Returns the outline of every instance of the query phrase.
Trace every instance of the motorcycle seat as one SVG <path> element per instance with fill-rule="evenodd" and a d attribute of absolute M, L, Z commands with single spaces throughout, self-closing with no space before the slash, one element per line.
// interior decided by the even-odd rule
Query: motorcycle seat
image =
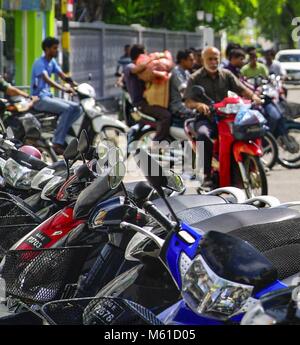
<path fill-rule="evenodd" d="M 33 108 L 31 108 L 30 113 L 34 114 L 32 115 L 48 116 L 56 116 L 56 114 L 54 114 L 51 112 L 43 111 L 39 111 Z"/>
<path fill-rule="evenodd" d="M 255 209 L 240 212 L 234 212 L 230 211 L 225 214 L 224 213 L 199 222 L 193 221 L 189 224 L 194 227 L 202 231 L 207 232 L 213 230 L 218 231 L 224 233 L 228 233 L 235 230 L 243 228 L 247 226 L 251 226 L 261 224 L 272 223 L 279 222 L 300 217 L 300 215 L 298 211 L 288 208 L 277 208 Z"/>
<path fill-rule="evenodd" d="M 237 212 L 244 211 L 257 210 L 256 207 L 251 205 L 238 204 L 214 203 L 216 204 L 208 204 L 201 206 L 195 206 L 191 208 L 186 209 L 182 211 L 178 211 L 176 212 L 179 219 L 189 224 L 194 227 L 202 229 L 199 225 L 203 220 L 209 219 L 216 216 L 225 214 L 231 212 Z M 196 205 L 191 203 L 188 205 Z M 214 229 L 217 230 L 219 229 Z"/>
<path fill-rule="evenodd" d="M 218 196 L 202 195 L 181 195 L 177 196 L 169 197 L 168 200 L 174 211 L 177 215 L 179 212 L 183 212 L 182 216 L 184 217 L 184 214 L 188 216 L 191 205 L 195 208 L 199 207 L 201 208 L 208 205 L 214 205 L 218 204 L 220 205 L 228 203 L 224 198 Z M 154 204 L 162 213 L 169 214 L 169 211 L 165 203 L 162 199 L 157 199 L 153 201 Z"/>
<path fill-rule="evenodd" d="M 229 232 L 229 234 L 240 238 L 248 242 L 261 252 L 274 266 L 277 270 L 279 279 L 281 280 L 286 279 L 294 275 L 299 274 L 300 270 L 300 217 L 289 219 L 282 221 L 248 226 Z"/>

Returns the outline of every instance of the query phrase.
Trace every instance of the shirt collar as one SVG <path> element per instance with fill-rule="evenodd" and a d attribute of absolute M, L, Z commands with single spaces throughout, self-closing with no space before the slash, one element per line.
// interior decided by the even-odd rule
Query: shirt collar
<path fill-rule="evenodd" d="M 209 75 L 207 70 L 203 67 L 202 68 L 200 71 L 200 73 L 203 77 L 207 77 L 211 78 L 211 76 Z M 221 71 L 220 66 L 217 71 L 217 76 L 219 76 Z"/>

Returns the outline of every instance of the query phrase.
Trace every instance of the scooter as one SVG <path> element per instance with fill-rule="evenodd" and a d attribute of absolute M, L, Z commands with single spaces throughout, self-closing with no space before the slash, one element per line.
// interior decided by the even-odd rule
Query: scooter
<path fill-rule="evenodd" d="M 265 295 L 256 302 L 247 312 L 241 321 L 241 325 L 269 325 L 267 326 L 276 325 L 300 325 L 300 296 L 299 285 L 297 286 L 293 286 L 285 289 L 279 290 L 269 293 Z"/>
<path fill-rule="evenodd" d="M 210 105 L 211 112 L 217 122 L 218 130 L 218 139 L 214 141 L 214 148 L 212 166 L 212 178 L 216 186 L 223 187 L 232 185 L 238 187 L 243 188 L 249 198 L 259 195 L 268 195 L 268 188 L 265 170 L 261 160 L 263 153 L 261 146 L 261 139 L 264 135 L 266 131 L 265 120 L 263 116 L 258 112 L 252 115 L 250 108 L 251 105 L 246 103 L 239 97 L 231 97 L 225 98 L 221 103 L 216 103 L 206 95 L 204 88 L 200 86 L 194 86 L 193 91 L 195 95 L 204 97 Z M 197 137 L 192 129 L 197 118 L 195 119 L 190 119 L 185 122 L 185 131 L 190 139 L 194 153 L 197 149 Z"/>
<path fill-rule="evenodd" d="M 299 219 L 292 219 L 281 222 L 259 225 L 253 225 L 225 233 L 214 231 L 204 233 L 199 229 L 193 228 L 177 219 L 172 230 L 165 240 L 145 229 L 139 229 L 122 222 L 121 226 L 144 234 L 153 240 L 160 249 L 160 258 L 169 271 L 181 293 L 183 299 L 159 315 L 159 319 L 165 324 L 183 324 L 187 325 L 236 323 L 240 322 L 243 315 L 252 302 L 268 292 L 285 288 L 289 283 L 299 272 L 300 266 L 294 264 L 299 256 L 300 227 Z M 148 181 L 158 189 L 170 183 L 164 178 L 155 178 L 148 176 Z M 178 177 L 173 175 L 171 185 L 180 185 Z M 277 239 L 273 242 L 268 239 L 272 237 Z M 289 227 L 291 234 L 285 233 Z M 290 239 L 293 232 L 293 240 Z"/>
<path fill-rule="evenodd" d="M 272 134 L 274 139 L 278 146 L 278 163 L 284 167 L 291 169 L 300 167 L 300 144 L 299 137 L 300 127 L 299 123 L 286 115 L 286 110 L 288 106 L 282 88 L 280 76 L 276 77 L 272 74 L 268 79 L 261 77 L 254 78 L 254 87 L 261 95 L 264 101 L 263 108 L 269 104 L 273 104 L 282 115 L 281 125 L 284 129 L 285 134 L 278 132 L 278 129 Z"/>
<path fill-rule="evenodd" d="M 100 139 L 105 138 L 114 142 L 119 137 L 125 137 L 128 129 L 126 125 L 106 114 L 107 112 L 103 106 L 96 104 L 96 99 L 95 89 L 87 83 L 83 83 L 74 88 L 79 99 L 82 113 L 78 120 L 73 123 L 66 140 L 67 144 L 75 137 L 77 139 L 84 128 L 87 132 L 91 142 L 95 147 Z M 38 147 L 41 151 L 45 153 L 45 159 L 51 160 L 55 163 L 58 159 L 52 148 L 51 142 L 58 120 L 58 116 L 49 112 L 40 112 L 31 107 L 29 112 L 29 101 L 22 97 L 12 97 L 12 102 L 14 109 L 14 114 L 15 127 L 10 120 L 9 125 L 14 129 L 19 140 L 25 141 L 34 146 Z"/>

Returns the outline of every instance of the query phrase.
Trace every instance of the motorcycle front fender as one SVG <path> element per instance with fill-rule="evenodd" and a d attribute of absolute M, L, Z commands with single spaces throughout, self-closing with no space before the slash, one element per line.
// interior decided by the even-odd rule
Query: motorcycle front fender
<path fill-rule="evenodd" d="M 261 157 L 263 156 L 263 152 L 258 142 L 251 141 L 251 142 L 238 141 L 234 143 L 233 148 L 233 154 L 236 162 L 242 162 L 243 160 L 243 154 L 247 154 L 249 155 Z"/>
<path fill-rule="evenodd" d="M 101 133 L 104 128 L 107 127 L 111 127 L 116 128 L 124 132 L 125 133 L 127 133 L 129 129 L 125 124 L 118 120 L 117 120 L 105 115 L 101 115 L 92 119 L 92 125 L 95 133 Z"/>

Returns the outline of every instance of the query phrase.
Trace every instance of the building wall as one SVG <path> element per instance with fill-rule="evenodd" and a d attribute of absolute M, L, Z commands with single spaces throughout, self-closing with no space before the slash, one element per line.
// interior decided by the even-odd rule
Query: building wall
<path fill-rule="evenodd" d="M 177 50 L 193 47 L 198 48 L 203 48 L 203 32 L 194 33 L 190 32 L 176 32 L 165 30 L 146 29 L 139 27 L 112 25 L 101 23 L 80 23 L 70 22 L 71 42 L 71 54 L 70 58 L 71 72 L 75 80 L 81 82 L 87 82 L 90 73 L 92 77 L 91 84 L 95 87 L 98 98 L 111 97 L 117 96 L 121 91 L 115 87 L 116 77 L 114 76 L 118 60 L 123 53 L 123 48 L 125 44 L 143 43 L 146 47 L 148 52 L 161 51 L 165 49 L 170 50 L 175 58 Z M 58 23 L 58 34 L 61 35 L 61 23 Z"/>

